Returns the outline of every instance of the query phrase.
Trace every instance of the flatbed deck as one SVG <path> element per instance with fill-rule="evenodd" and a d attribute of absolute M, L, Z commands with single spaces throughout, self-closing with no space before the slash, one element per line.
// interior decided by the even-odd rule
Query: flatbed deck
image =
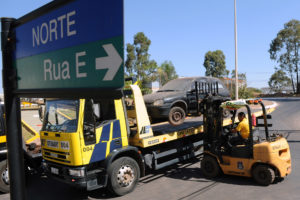
<path fill-rule="evenodd" d="M 130 141 L 129 139 L 131 145 L 138 146 L 144 148 L 150 147 L 159 144 L 175 140 L 181 138 L 202 133 L 203 133 L 203 125 L 202 116 L 198 117 L 187 117 L 184 123 L 178 126 L 173 126 L 168 123 L 169 122 L 164 122 L 155 124 L 151 124 L 152 132 L 153 130 L 153 135 L 138 139 L 134 138 L 130 138 Z M 253 114 L 257 117 L 262 115 L 262 111 L 257 111 L 255 106 L 252 107 Z M 231 124 L 231 120 L 230 118 L 226 118 L 223 122 L 223 126 L 227 126 Z M 271 107 L 266 109 L 267 113 L 268 114 L 274 111 L 276 107 Z M 236 119 L 236 123 L 238 121 L 237 117 Z"/>

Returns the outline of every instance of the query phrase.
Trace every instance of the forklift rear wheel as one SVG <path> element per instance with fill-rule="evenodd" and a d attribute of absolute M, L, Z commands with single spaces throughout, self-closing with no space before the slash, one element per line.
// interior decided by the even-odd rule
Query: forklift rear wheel
<path fill-rule="evenodd" d="M 253 170 L 253 177 L 256 182 L 261 185 L 267 186 L 274 182 L 275 178 L 275 174 L 274 170 L 270 167 L 265 165 L 257 165 Z"/>
<path fill-rule="evenodd" d="M 9 178 L 7 164 L 7 160 L 4 160 L 0 162 L 0 177 L 1 175 L 0 180 L 0 191 L 4 193 L 8 193 L 10 190 L 9 182 Z"/>
<path fill-rule="evenodd" d="M 186 115 L 186 114 L 183 108 L 176 106 L 174 107 L 172 107 L 169 113 L 169 117 L 168 119 L 170 124 L 174 126 L 177 126 L 183 123 L 185 119 Z"/>
<path fill-rule="evenodd" d="M 218 164 L 215 158 L 211 157 L 213 156 L 204 155 L 204 156 L 201 162 L 201 169 L 204 176 L 208 178 L 212 178 L 217 177 L 220 173 L 220 169 Z"/>
<path fill-rule="evenodd" d="M 115 195 L 120 196 L 124 195 L 133 191 L 137 184 L 140 176 L 140 170 L 138 165 L 136 161 L 133 159 L 129 157 L 121 157 L 113 162 L 108 169 L 108 175 L 109 181 L 108 186 L 109 190 L 115 194 Z"/>

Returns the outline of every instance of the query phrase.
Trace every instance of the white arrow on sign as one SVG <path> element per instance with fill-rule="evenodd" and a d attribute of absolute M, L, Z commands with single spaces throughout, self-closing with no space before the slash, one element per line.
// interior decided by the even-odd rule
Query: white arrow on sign
<path fill-rule="evenodd" d="M 122 59 L 112 44 L 107 44 L 102 46 L 106 52 L 108 56 L 96 58 L 96 63 L 95 68 L 98 69 L 108 69 L 108 70 L 103 79 L 103 80 L 108 81 L 112 81 L 120 67 L 123 60 Z"/>

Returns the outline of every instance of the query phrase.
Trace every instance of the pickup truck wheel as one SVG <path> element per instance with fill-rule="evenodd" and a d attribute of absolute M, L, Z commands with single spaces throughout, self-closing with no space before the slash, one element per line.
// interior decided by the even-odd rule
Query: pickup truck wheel
<path fill-rule="evenodd" d="M 8 193 L 10 190 L 9 181 L 9 177 L 7 165 L 7 160 L 4 160 L 0 162 L 0 191 L 4 193 Z"/>
<path fill-rule="evenodd" d="M 185 119 L 186 115 L 186 114 L 183 108 L 175 106 L 176 107 L 172 107 L 169 113 L 169 117 L 168 120 L 171 125 L 176 126 L 177 126 L 183 123 Z"/>
<path fill-rule="evenodd" d="M 120 196 L 124 195 L 133 191 L 137 184 L 140 176 L 140 170 L 138 165 L 136 161 L 133 159 L 129 157 L 123 157 L 113 161 L 113 162 L 108 169 L 108 189 L 115 194 L 115 195 Z"/>
<path fill-rule="evenodd" d="M 201 162 L 201 169 L 204 176 L 208 178 L 213 178 L 217 177 L 220 173 L 220 169 L 219 165 L 216 160 L 216 159 L 210 156 L 206 155 L 205 154 Z"/>
<path fill-rule="evenodd" d="M 254 179 L 258 184 L 262 185 L 267 186 L 274 182 L 275 178 L 275 174 L 274 170 L 270 167 L 265 165 L 257 165 L 253 170 L 252 174 Z"/>

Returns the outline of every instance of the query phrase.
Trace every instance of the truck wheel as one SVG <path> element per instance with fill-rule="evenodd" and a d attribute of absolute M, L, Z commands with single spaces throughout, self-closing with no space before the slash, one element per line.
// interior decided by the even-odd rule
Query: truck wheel
<path fill-rule="evenodd" d="M 253 170 L 253 177 L 256 182 L 261 185 L 267 186 L 271 184 L 275 179 L 275 173 L 273 169 L 271 167 L 263 165 L 257 165 Z"/>
<path fill-rule="evenodd" d="M 183 123 L 185 119 L 186 115 L 186 114 L 183 108 L 175 106 L 176 107 L 172 107 L 169 113 L 169 117 L 168 120 L 171 125 L 176 126 L 177 126 Z"/>
<path fill-rule="evenodd" d="M 210 156 L 206 155 L 205 154 L 201 162 L 201 167 L 202 173 L 203 173 L 205 177 L 209 178 L 213 178 L 217 177 L 220 173 L 220 170 L 219 165 L 216 160 L 216 159 Z"/>
<path fill-rule="evenodd" d="M 136 161 L 133 159 L 129 157 L 123 157 L 113 161 L 113 162 L 108 169 L 108 176 L 109 180 L 108 185 L 109 190 L 115 194 L 115 195 L 120 196 L 124 195 L 133 191 L 136 186 L 140 176 L 140 170 L 138 165 Z"/>
<path fill-rule="evenodd" d="M 7 160 L 4 160 L 0 162 L 0 191 L 4 193 L 8 193 L 10 190 L 9 181 L 9 177 L 7 165 Z"/>

